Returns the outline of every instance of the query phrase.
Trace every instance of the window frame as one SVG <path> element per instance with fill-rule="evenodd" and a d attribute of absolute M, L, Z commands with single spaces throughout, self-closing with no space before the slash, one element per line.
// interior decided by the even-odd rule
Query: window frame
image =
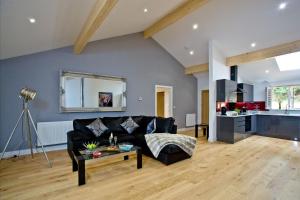
<path fill-rule="evenodd" d="M 297 84 L 285 85 L 274 85 L 266 87 L 266 109 L 270 110 L 279 111 L 283 111 L 287 109 L 283 108 L 285 109 L 272 109 L 272 92 L 273 88 L 280 87 L 288 87 L 288 106 L 287 110 L 290 111 L 300 111 L 300 108 L 291 108 L 291 104 L 293 95 L 292 92 L 293 94 L 292 88 L 296 86 L 299 87 L 300 87 L 300 85 L 298 82 Z"/>

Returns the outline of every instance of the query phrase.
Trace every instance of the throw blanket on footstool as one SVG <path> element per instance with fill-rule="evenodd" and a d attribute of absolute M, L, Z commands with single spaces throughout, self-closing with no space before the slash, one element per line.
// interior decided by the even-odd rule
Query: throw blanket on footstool
<path fill-rule="evenodd" d="M 162 133 L 155 133 L 153 134 L 147 134 L 145 135 L 145 139 L 149 148 L 155 157 L 156 158 L 157 158 L 161 150 L 166 146 L 171 144 L 176 145 L 182 149 L 184 151 L 191 156 L 192 156 L 196 143 L 196 139 L 192 137 L 178 134 Z"/>

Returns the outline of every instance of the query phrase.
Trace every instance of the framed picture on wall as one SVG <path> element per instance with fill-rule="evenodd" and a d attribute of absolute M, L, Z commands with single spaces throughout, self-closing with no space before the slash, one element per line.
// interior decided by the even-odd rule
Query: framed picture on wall
<path fill-rule="evenodd" d="M 112 97 L 113 94 L 110 92 L 99 92 L 99 107 L 112 107 L 113 105 L 113 97 L 112 99 L 113 95 Z"/>

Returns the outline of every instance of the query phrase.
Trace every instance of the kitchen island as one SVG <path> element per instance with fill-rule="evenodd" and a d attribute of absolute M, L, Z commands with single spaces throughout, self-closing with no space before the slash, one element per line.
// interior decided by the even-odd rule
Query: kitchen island
<path fill-rule="evenodd" d="M 290 114 L 261 112 L 261 113 L 248 114 L 235 116 L 217 115 L 217 140 L 222 141 L 228 143 L 234 143 L 250 136 L 253 134 L 270 137 L 292 140 L 298 140 L 300 137 L 300 114 Z"/>

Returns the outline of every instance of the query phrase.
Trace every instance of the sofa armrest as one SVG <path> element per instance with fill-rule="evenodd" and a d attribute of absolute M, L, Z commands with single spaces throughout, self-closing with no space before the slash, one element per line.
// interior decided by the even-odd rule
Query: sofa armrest
<path fill-rule="evenodd" d="M 174 124 L 172 128 L 171 134 L 172 133 L 173 134 L 177 134 L 177 125 Z"/>

